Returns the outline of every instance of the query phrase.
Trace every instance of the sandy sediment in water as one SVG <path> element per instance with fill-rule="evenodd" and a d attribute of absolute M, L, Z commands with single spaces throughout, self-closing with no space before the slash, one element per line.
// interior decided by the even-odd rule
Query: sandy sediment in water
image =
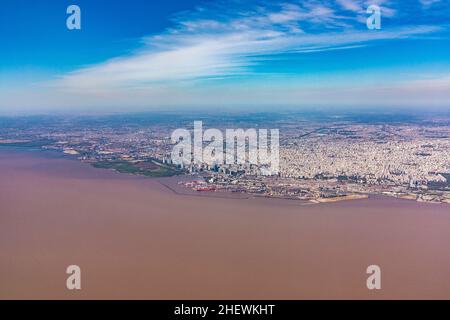
<path fill-rule="evenodd" d="M 0 299 L 22 298 L 29 299 L 71 298 L 130 299 L 332 299 L 450 298 L 450 207 L 445 204 L 429 204 L 390 198 L 375 198 L 314 205 L 298 205 L 297 201 L 272 199 L 232 199 L 177 195 L 155 180 L 134 177 L 94 168 L 76 161 L 49 157 L 41 154 L 0 151 Z M 366 287 L 366 267 L 374 263 L 382 268 L 382 291 L 369 291 Z M 73 264 L 80 265 L 82 272 L 82 291 L 66 290 L 66 267 Z"/>

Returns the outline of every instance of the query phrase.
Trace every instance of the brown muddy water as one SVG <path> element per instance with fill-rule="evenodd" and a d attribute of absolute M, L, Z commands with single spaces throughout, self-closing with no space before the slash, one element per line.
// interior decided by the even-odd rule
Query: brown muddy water
<path fill-rule="evenodd" d="M 0 299 L 313 299 L 432 299 L 450 299 L 450 206 L 387 198 L 375 198 L 328 204 L 304 205 L 291 200 L 253 199 L 239 199 L 175 194 L 157 180 L 131 176 L 94 168 L 74 160 L 49 156 L 43 153 L 0 150 Z M 82 274 L 82 290 L 66 290 L 66 267 L 73 264 L 80 265 Z M 369 291 L 366 286 L 366 267 L 373 264 L 380 265 L 382 289 Z"/>

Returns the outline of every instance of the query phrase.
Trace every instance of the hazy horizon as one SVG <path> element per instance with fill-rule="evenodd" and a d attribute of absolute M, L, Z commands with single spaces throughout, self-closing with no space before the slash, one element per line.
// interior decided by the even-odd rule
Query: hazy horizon
<path fill-rule="evenodd" d="M 0 118 L 29 117 L 93 117 L 124 116 L 131 115 L 140 116 L 165 115 L 190 116 L 210 116 L 227 114 L 238 117 L 242 115 L 255 114 L 271 114 L 326 115 L 331 118 L 332 117 L 348 115 L 371 115 L 384 116 L 395 115 L 413 118 L 417 116 L 422 117 L 437 117 L 441 116 L 450 118 L 450 109 L 432 108 L 385 107 L 385 108 L 374 107 L 358 108 L 357 106 L 351 107 L 313 107 L 307 108 L 285 107 L 277 107 L 275 112 L 273 106 L 256 106 L 248 108 L 248 106 L 230 106 L 221 108 L 220 112 L 213 107 L 190 107 L 156 108 L 152 109 L 146 108 L 136 108 L 127 110 L 119 109 L 100 109 L 84 108 L 64 110 L 48 110 L 50 109 L 8 111 L 0 110 Z"/>

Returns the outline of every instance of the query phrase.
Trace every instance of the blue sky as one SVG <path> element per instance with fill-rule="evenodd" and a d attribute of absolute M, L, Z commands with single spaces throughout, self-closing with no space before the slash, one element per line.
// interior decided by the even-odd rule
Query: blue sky
<path fill-rule="evenodd" d="M 0 112 L 14 112 L 89 110 L 123 111 L 203 107 L 214 109 L 218 107 L 278 107 L 313 108 L 317 106 L 338 107 L 394 107 L 450 110 L 450 0 L 327 0 L 281 1 L 270 0 L 224 1 L 64 0 L 2 0 L 0 11 L 0 33 L 2 44 L 0 52 Z M 73 3 L 81 8 L 81 30 L 67 30 L 66 25 L 66 8 Z M 374 4 L 381 8 L 382 30 L 369 30 L 366 25 L 367 7 Z"/>

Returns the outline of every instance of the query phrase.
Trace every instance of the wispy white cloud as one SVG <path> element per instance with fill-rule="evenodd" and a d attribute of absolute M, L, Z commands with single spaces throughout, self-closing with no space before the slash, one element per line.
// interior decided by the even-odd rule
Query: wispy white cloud
<path fill-rule="evenodd" d="M 438 3 L 442 1 L 440 0 L 419 0 L 422 5 L 426 6 L 430 6 L 436 3 Z"/>
<path fill-rule="evenodd" d="M 194 79 L 204 79 L 220 77 L 239 76 L 252 73 L 250 66 L 259 62 L 258 56 L 279 54 L 288 52 L 292 53 L 313 52 L 341 49 L 350 49 L 359 44 L 360 46 L 371 41 L 391 39 L 402 39 L 436 31 L 438 27 L 426 26 L 420 26 L 411 28 L 401 28 L 394 31 L 368 32 L 355 30 L 342 33 L 308 34 L 287 34 L 274 31 L 250 30 L 240 33 L 227 33 L 214 37 L 207 35 L 196 37 L 170 37 L 173 44 L 160 51 L 147 50 L 131 56 L 112 60 L 105 63 L 73 72 L 60 79 L 56 84 L 71 89 L 89 89 L 96 90 L 103 87 L 125 87 L 152 83 L 156 82 L 183 81 Z"/>
<path fill-rule="evenodd" d="M 349 10 L 355 12 L 360 12 L 364 9 L 362 9 L 361 1 L 355 0 L 337 0 L 337 3 L 343 7 L 344 9 Z"/>
<path fill-rule="evenodd" d="M 299 3 L 273 3 L 264 7 L 220 9 L 203 8 L 188 15 L 178 17 L 173 27 L 160 34 L 143 38 L 144 47 L 132 55 L 121 57 L 66 74 L 51 84 L 69 91 L 82 90 L 87 93 L 119 88 L 149 86 L 156 83 L 179 82 L 203 79 L 212 79 L 251 75 L 255 73 L 255 66 L 260 63 L 263 56 L 277 55 L 285 53 L 306 53 L 322 51 L 352 49 L 378 40 L 402 39 L 432 33 L 440 29 L 436 26 L 402 26 L 374 32 L 366 29 L 364 24 L 358 22 L 359 9 L 365 5 L 365 1 L 352 0 L 321 1 L 310 0 Z M 373 2 L 388 8 L 389 0 L 373 0 Z M 344 15 L 340 7 L 356 12 L 352 15 Z M 395 9 L 388 9 L 388 16 L 392 16 Z"/>
<path fill-rule="evenodd" d="M 308 0 L 291 2 L 259 1 L 250 6 L 247 1 L 231 0 L 225 5 L 212 5 L 175 16 L 172 27 L 160 33 L 141 38 L 142 47 L 136 52 L 60 75 L 58 79 L 16 90 L 0 90 L 3 97 L 0 106 L 13 105 L 30 106 L 34 105 L 51 106 L 102 106 L 106 108 L 125 106 L 142 106 L 230 104 L 357 104 L 364 105 L 368 101 L 421 102 L 427 99 L 440 99 L 440 102 L 449 101 L 448 78 L 438 77 L 431 79 L 393 83 L 388 86 L 360 86 L 344 81 L 326 80 L 315 88 L 304 84 L 288 85 L 295 82 L 272 68 L 270 75 L 260 70 L 261 66 L 286 54 L 302 54 L 338 50 L 350 50 L 387 41 L 423 37 L 432 37 L 444 27 L 427 23 L 421 24 L 415 20 L 413 25 L 397 23 L 381 30 L 368 30 L 365 23 L 367 6 L 374 3 L 382 7 L 383 19 L 395 19 L 408 13 L 399 9 L 401 1 L 391 0 Z M 434 0 L 417 0 L 416 6 L 425 8 L 433 5 Z M 273 80 L 261 85 L 261 78 Z"/>

